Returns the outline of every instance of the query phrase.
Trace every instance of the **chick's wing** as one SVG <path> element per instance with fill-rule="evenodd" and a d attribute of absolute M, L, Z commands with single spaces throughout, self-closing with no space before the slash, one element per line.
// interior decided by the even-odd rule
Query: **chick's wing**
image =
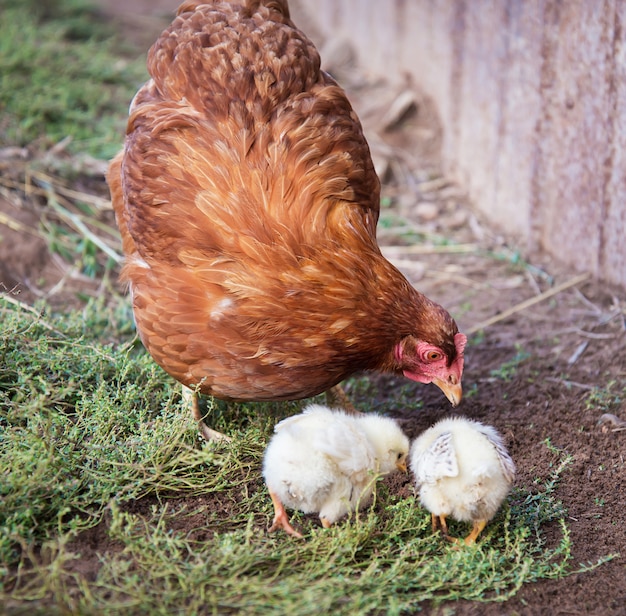
<path fill-rule="evenodd" d="M 435 439 L 431 444 L 418 458 L 416 466 L 417 470 L 416 477 L 418 484 L 428 483 L 432 483 L 444 477 L 456 477 L 459 472 L 457 459 L 452 442 L 452 432 L 444 432 Z"/>

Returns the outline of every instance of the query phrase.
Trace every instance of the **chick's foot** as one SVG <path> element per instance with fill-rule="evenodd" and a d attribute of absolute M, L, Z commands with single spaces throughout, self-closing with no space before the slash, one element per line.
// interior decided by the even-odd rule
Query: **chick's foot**
<path fill-rule="evenodd" d="M 273 532 L 281 528 L 289 535 L 298 538 L 303 538 L 303 535 L 294 529 L 291 525 L 283 505 L 279 499 L 274 493 L 270 491 L 270 496 L 274 506 L 275 514 L 272 525 L 267 532 Z"/>

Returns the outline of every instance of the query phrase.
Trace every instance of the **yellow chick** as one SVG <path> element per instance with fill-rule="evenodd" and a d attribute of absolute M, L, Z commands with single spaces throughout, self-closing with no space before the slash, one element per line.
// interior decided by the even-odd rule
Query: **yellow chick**
<path fill-rule="evenodd" d="M 410 441 L 393 419 L 374 414 L 356 415 L 318 405 L 310 405 L 301 414 L 286 419 L 275 425 L 275 432 L 266 449 L 263 466 L 263 475 L 276 511 L 270 532 L 281 528 L 294 537 L 303 536 L 291 526 L 284 506 L 307 513 L 318 513 L 323 527 L 327 528 L 346 514 L 369 503 L 378 476 L 388 474 L 398 469 L 405 472 Z"/>
<path fill-rule="evenodd" d="M 450 516 L 457 521 L 471 521 L 473 525 L 471 533 L 464 540 L 467 545 L 473 544 L 480 533 L 496 513 L 509 492 L 515 476 L 516 469 L 499 433 L 494 428 L 463 417 L 442 419 L 414 440 L 410 453 L 410 467 L 413 472 L 421 503 L 432 515 L 433 533 L 437 530 L 438 522 L 446 538 L 456 541 L 448 535 L 446 517 Z"/>

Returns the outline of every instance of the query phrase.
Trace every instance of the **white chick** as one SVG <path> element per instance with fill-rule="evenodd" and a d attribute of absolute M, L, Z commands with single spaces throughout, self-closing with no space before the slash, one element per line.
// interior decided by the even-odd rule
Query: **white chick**
<path fill-rule="evenodd" d="M 456 541 L 448 535 L 446 517 L 450 516 L 457 521 L 472 521 L 472 531 L 464 540 L 467 545 L 473 544 L 480 533 L 496 513 L 507 495 L 514 480 L 516 469 L 499 433 L 494 428 L 463 417 L 442 419 L 414 440 L 410 454 L 410 467 L 414 475 L 421 503 L 432 515 L 433 532 L 437 531 L 438 521 L 446 538 Z"/>
<path fill-rule="evenodd" d="M 327 528 L 349 512 L 368 504 L 375 487 L 376 478 L 399 469 L 405 472 L 410 441 L 393 419 L 373 414 L 355 415 L 318 405 L 310 405 L 301 414 L 286 419 L 275 425 L 275 432 L 266 449 L 263 466 L 263 474 L 274 505 L 275 515 L 270 532 L 282 527 L 291 536 L 302 537 L 290 524 L 284 506 L 307 513 L 318 513 L 323 526 Z"/>

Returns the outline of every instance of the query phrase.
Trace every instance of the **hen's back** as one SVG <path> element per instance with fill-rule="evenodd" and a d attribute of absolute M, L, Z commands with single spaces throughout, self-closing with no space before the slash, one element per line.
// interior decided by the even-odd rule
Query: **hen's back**
<path fill-rule="evenodd" d="M 178 10 L 178 16 L 151 48 L 148 58 L 148 68 L 163 98 L 174 100 L 186 99 L 192 106 L 214 116 L 218 121 L 226 115 L 235 100 L 244 101 L 249 107 L 259 103 L 268 120 L 273 108 L 284 102 L 296 91 L 310 90 L 319 79 L 320 58 L 313 45 L 290 21 L 286 2 L 268 2 L 253 1 L 248 3 L 220 1 L 211 3 L 192 1 L 183 3 Z"/>
<path fill-rule="evenodd" d="M 262 253 L 263 246 L 280 246 L 300 256 L 324 242 L 374 241 L 378 210 L 379 185 L 359 122 L 342 90 L 320 68 L 320 58 L 312 43 L 290 21 L 286 1 L 246 2 L 183 3 L 173 24 L 161 35 L 149 52 L 148 67 L 152 78 L 137 94 L 132 103 L 124 155 L 112 165 L 112 190 L 116 212 L 128 247 L 149 264 L 151 257 L 176 264 L 190 247 L 209 257 L 221 254 L 236 258 Z"/>

